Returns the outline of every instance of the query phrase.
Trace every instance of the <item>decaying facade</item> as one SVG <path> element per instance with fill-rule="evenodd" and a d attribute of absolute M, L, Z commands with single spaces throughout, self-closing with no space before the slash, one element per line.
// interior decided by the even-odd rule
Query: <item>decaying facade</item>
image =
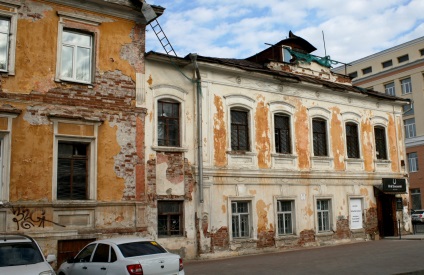
<path fill-rule="evenodd" d="M 164 8 L 149 5 L 141 1 L 119 0 L 111 1 L 95 0 L 91 1 L 55 0 L 48 1 L 28 0 L 0 0 L 0 21 L 1 35 L 0 62 L 0 138 L 1 146 L 0 233 L 23 233 L 36 237 L 46 254 L 56 254 L 59 263 L 91 240 L 121 234 L 147 234 L 147 225 L 143 214 L 146 207 L 147 196 L 145 186 L 144 123 L 146 110 L 136 106 L 136 92 L 140 84 L 137 80 L 144 74 L 145 26 L 162 13 Z"/>
<path fill-rule="evenodd" d="M 290 33 L 290 37 L 247 59 L 228 59 L 189 55 L 182 59 L 153 52 L 146 53 L 145 93 L 139 104 L 149 111 L 145 121 L 146 167 L 146 182 L 149 194 L 157 207 L 150 212 L 149 232 L 153 232 L 165 244 L 183 248 L 187 258 L 196 253 L 202 257 L 232 255 L 300 246 L 323 245 L 354 240 L 397 235 L 399 231 L 410 232 L 410 224 L 407 211 L 406 176 L 404 171 L 405 151 L 403 140 L 402 107 L 408 101 L 353 86 L 350 77 L 330 72 L 331 60 L 310 55 L 315 48 L 301 38 Z"/>

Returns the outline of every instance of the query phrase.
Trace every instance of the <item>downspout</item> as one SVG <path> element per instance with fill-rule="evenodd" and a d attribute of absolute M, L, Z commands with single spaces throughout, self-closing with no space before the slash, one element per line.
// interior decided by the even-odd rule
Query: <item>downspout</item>
<path fill-rule="evenodd" d="M 199 69 L 197 62 L 197 53 L 193 53 L 189 55 L 192 62 L 195 68 L 196 77 L 197 95 L 197 127 L 198 149 L 198 172 L 199 194 L 199 199 L 200 203 L 204 203 L 203 192 L 203 158 L 202 139 L 203 141 L 202 134 L 202 102 L 201 97 L 202 99 L 201 77 Z"/>

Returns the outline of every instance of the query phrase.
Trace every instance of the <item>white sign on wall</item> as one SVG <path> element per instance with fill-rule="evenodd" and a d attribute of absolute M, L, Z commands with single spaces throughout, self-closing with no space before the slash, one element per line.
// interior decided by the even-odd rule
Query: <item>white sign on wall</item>
<path fill-rule="evenodd" d="M 350 200 L 350 220 L 351 229 L 359 229 L 363 228 L 362 222 L 363 224 L 362 215 L 362 200 L 357 198 L 353 198 L 351 199 Z"/>

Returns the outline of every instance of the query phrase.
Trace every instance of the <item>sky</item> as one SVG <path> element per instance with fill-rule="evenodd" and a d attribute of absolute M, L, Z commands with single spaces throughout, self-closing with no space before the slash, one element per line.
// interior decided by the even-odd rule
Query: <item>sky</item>
<path fill-rule="evenodd" d="M 308 41 L 318 49 L 311 54 L 322 56 L 329 55 L 332 60 L 347 63 L 414 39 L 424 35 L 424 0 L 355 0 L 351 1 L 343 0 L 147 0 L 148 4 L 161 6 L 165 8 L 164 14 L 157 19 L 178 56 L 183 57 L 190 53 L 196 53 L 203 56 L 226 58 L 247 58 L 278 42 L 288 37 L 289 30 Z M 165 52 L 149 25 L 147 26 L 146 51 Z"/>

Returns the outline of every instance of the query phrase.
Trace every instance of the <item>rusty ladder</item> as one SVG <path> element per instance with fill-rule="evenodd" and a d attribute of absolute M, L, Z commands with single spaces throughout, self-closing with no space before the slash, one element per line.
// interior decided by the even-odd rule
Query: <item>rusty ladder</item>
<path fill-rule="evenodd" d="M 158 19 L 154 19 L 150 24 L 151 27 L 158 39 L 161 44 L 167 55 L 173 54 L 176 57 L 178 57 L 174 49 L 170 43 L 162 28 L 157 20 Z"/>

